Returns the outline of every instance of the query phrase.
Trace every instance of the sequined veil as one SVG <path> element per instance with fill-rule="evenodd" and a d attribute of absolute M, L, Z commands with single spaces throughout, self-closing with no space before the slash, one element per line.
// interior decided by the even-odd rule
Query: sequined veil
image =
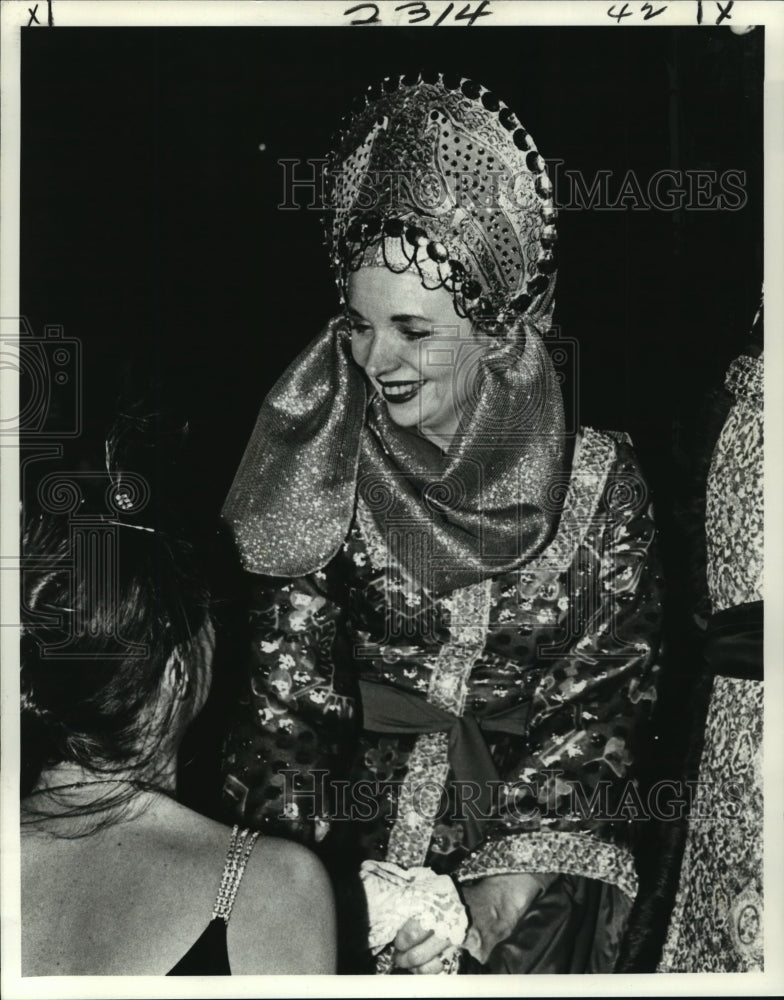
<path fill-rule="evenodd" d="M 353 360 L 342 314 L 338 315 L 286 371 L 266 399 L 224 507 L 224 515 L 233 528 L 246 569 L 259 573 L 293 577 L 319 569 L 335 555 L 347 534 L 359 494 L 385 539 L 403 524 L 421 531 L 421 543 L 402 545 L 398 556 L 411 582 L 434 593 L 446 593 L 522 563 L 543 549 L 557 525 L 566 470 L 562 397 L 543 339 L 551 325 L 555 276 L 555 210 L 544 160 L 513 112 L 490 91 L 470 80 L 437 75 L 428 79 L 390 78 L 363 97 L 336 137 L 328 171 L 329 191 L 326 233 L 341 301 L 345 306 L 348 275 L 362 266 L 416 273 L 425 288 L 445 288 L 452 296 L 456 315 L 468 318 L 493 340 L 476 365 L 470 411 L 464 414 L 451 448 L 444 454 L 420 434 L 397 427 Z"/>

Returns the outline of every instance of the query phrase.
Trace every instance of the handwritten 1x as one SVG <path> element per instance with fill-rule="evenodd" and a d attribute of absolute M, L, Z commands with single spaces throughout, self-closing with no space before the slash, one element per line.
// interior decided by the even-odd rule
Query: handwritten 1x
<path fill-rule="evenodd" d="M 634 11 L 629 9 L 629 1 L 622 4 L 613 3 L 606 12 L 607 16 L 620 24 L 622 20 L 634 16 Z M 648 21 L 664 13 L 670 5 L 666 3 L 654 10 L 652 2 L 641 3 L 639 13 L 643 14 L 643 20 Z M 725 20 L 732 20 L 731 11 L 734 5 L 734 0 L 726 0 L 723 4 L 718 0 L 714 0 L 715 5 L 719 12 L 715 24 L 719 25 Z M 697 7 L 696 20 L 698 25 L 703 24 L 703 0 L 697 0 Z M 620 10 L 615 9 L 620 6 Z"/>

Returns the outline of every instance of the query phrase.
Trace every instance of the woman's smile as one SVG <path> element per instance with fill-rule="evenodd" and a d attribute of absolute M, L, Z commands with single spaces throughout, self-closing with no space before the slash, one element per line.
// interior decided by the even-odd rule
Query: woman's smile
<path fill-rule="evenodd" d="M 391 272 L 385 268 L 367 267 L 354 272 L 349 279 L 347 309 L 351 329 L 353 357 L 387 405 L 389 416 L 398 426 L 415 428 L 439 447 L 447 449 L 471 400 L 478 359 L 482 352 L 485 336 L 474 331 L 472 323 L 455 312 L 452 295 L 443 288 L 425 289 L 416 274 Z"/>
<path fill-rule="evenodd" d="M 382 395 L 387 403 L 397 405 L 409 402 L 416 398 L 421 388 L 426 384 L 427 380 L 423 379 L 417 380 L 383 380 L 377 377 L 375 380 L 379 387 Z"/>

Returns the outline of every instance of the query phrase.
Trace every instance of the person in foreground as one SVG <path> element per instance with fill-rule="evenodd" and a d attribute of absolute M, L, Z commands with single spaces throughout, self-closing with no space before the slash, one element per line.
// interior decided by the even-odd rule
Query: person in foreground
<path fill-rule="evenodd" d="M 121 507 L 112 515 L 38 515 L 28 520 L 23 539 L 23 630 L 21 650 L 22 818 L 21 843 L 23 975 L 198 975 L 282 973 L 328 973 L 334 971 L 333 904 L 323 867 L 305 847 L 216 823 L 180 805 L 176 799 L 176 757 L 184 731 L 204 703 L 209 689 L 215 637 L 206 583 L 193 549 L 185 541 L 142 520 L 150 507 L 135 518 L 129 494 L 121 485 L 116 495 Z"/>
<path fill-rule="evenodd" d="M 626 438 L 586 428 L 567 435 L 562 395 L 544 340 L 550 333 L 555 277 L 555 210 L 544 161 L 513 111 L 473 80 L 387 78 L 347 122 L 332 156 L 328 238 L 343 308 L 288 370 L 266 400 L 224 509 L 250 576 L 255 644 L 236 721 L 226 744 L 224 793 L 241 822 L 318 846 L 337 887 L 342 972 L 611 972 L 637 885 L 629 825 L 636 727 L 653 702 L 660 613 L 660 586 L 650 498 Z"/>

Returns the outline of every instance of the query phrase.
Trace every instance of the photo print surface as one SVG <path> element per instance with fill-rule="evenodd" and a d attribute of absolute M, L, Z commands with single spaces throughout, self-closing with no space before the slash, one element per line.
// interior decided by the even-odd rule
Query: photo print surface
<path fill-rule="evenodd" d="M 326 4 L 322 19 L 293 4 L 272 4 L 245 24 L 126 22 L 69 24 L 68 5 L 41 4 L 19 34 L 18 310 L 3 310 L 3 348 L 19 393 L 15 416 L 2 429 L 15 440 L 22 533 L 18 551 L 20 696 L 21 976 L 433 975 L 644 974 L 766 972 L 763 867 L 763 533 L 765 240 L 764 102 L 773 24 L 742 25 L 741 4 L 592 4 L 592 19 L 528 24 L 512 3 L 425 4 Z M 459 993 L 463 979 L 422 981 Z"/>

